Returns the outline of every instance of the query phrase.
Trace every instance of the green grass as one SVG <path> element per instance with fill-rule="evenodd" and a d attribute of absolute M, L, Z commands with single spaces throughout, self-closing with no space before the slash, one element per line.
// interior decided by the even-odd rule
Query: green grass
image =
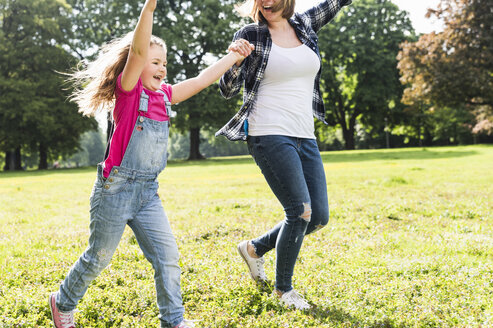
<path fill-rule="evenodd" d="M 257 236 L 283 218 L 283 211 L 250 157 L 241 157 L 209 160 L 205 162 L 172 162 L 160 176 L 160 194 L 175 234 L 181 254 L 182 290 L 187 318 L 202 318 L 201 325 L 208 327 L 493 327 L 493 147 L 488 146 L 455 147 L 333 152 L 323 153 L 327 177 L 331 216 L 328 227 L 306 238 L 295 271 L 294 284 L 317 309 L 307 312 L 284 310 L 270 294 L 269 287 L 257 287 L 251 280 L 236 250 L 238 241 Z M 57 289 L 69 269 L 86 247 L 88 236 L 88 199 L 95 176 L 95 168 L 0 174 L 0 327 L 50 327 L 47 294 Z M 151 267 L 142 254 L 131 231 L 127 230 L 109 267 L 93 283 L 80 304 L 76 319 L 81 327 L 159 327 Z M 275 253 L 266 254 L 266 272 L 273 280 Z"/>

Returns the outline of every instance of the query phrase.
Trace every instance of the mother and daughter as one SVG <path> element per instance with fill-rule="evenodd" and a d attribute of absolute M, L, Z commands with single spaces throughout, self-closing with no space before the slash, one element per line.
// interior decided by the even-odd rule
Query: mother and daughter
<path fill-rule="evenodd" d="M 166 166 L 169 125 L 171 105 L 188 99 L 216 81 L 224 74 L 220 82 L 221 92 L 228 97 L 233 96 L 245 84 L 244 103 L 238 114 L 219 132 L 232 140 L 247 139 L 250 150 L 272 189 L 285 209 L 286 219 L 265 235 L 251 241 L 240 243 L 239 250 L 248 265 L 253 278 L 265 279 L 262 254 L 277 247 L 276 295 L 287 305 L 300 309 L 308 308 L 291 286 L 292 272 L 304 235 L 314 231 L 327 223 L 328 210 L 324 172 L 316 145 L 306 111 L 308 101 L 319 118 L 323 119 L 323 106 L 319 91 L 319 56 L 315 33 L 336 14 L 340 7 L 351 0 L 327 0 L 303 14 L 293 15 L 295 0 L 252 0 L 251 15 L 255 22 L 236 33 L 228 54 L 195 77 L 173 85 L 163 83 L 167 73 L 166 47 L 164 41 L 152 35 L 152 22 L 157 0 L 146 0 L 134 32 L 105 46 L 98 58 L 84 69 L 73 74 L 72 79 L 77 88 L 73 95 L 73 99 L 85 115 L 93 115 L 101 108 L 112 109 L 114 130 L 105 159 L 98 167 L 96 180 L 90 198 L 90 230 L 89 245 L 73 266 L 57 291 L 48 297 L 54 326 L 58 328 L 75 327 L 74 314 L 77 305 L 91 283 L 110 262 L 127 224 L 132 229 L 145 256 L 153 266 L 161 327 L 185 328 L 194 327 L 193 321 L 185 320 L 180 287 L 179 255 L 176 242 L 158 194 L 157 176 Z M 302 45 L 307 46 L 313 54 L 298 49 Z M 283 79 L 290 84 L 284 85 L 276 80 Z M 278 112 L 271 110 L 279 103 Z M 298 77 L 306 71 L 310 76 Z M 280 119 L 277 123 L 272 114 Z"/>

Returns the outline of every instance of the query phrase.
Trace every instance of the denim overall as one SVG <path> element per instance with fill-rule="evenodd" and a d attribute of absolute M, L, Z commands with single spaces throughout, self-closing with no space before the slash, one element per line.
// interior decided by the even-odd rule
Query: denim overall
<path fill-rule="evenodd" d="M 72 311 L 83 296 L 92 280 L 96 278 L 109 263 L 117 247 L 127 224 L 133 231 L 142 251 L 153 267 L 161 323 L 161 327 L 174 327 L 182 321 L 184 311 L 180 289 L 180 268 L 178 264 L 179 256 L 177 245 L 159 196 L 157 177 L 165 167 L 167 159 L 167 145 L 169 130 L 169 123 L 152 120 L 143 116 L 148 109 L 148 96 L 142 91 L 139 108 L 139 114 L 120 166 L 114 166 L 106 180 L 103 176 L 103 166 L 99 163 L 96 181 L 90 199 L 90 229 L 89 246 L 74 265 L 60 287 L 56 302 L 60 311 Z M 169 113 L 171 104 L 164 93 L 166 107 Z"/>

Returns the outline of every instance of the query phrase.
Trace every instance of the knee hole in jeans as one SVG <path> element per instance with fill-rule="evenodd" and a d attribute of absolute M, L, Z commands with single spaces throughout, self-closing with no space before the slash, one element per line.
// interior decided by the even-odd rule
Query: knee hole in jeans
<path fill-rule="evenodd" d="M 310 222 L 311 218 L 312 211 L 310 203 L 303 203 L 304 208 L 304 212 L 300 215 L 300 219 L 301 218 L 307 222 Z"/>

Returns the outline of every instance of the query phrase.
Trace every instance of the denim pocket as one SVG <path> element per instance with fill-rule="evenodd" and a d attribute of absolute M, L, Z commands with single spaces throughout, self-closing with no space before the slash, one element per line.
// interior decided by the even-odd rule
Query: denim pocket
<path fill-rule="evenodd" d="M 111 174 L 109 174 L 111 175 L 107 178 L 102 187 L 102 194 L 105 195 L 113 195 L 121 192 L 125 190 L 129 184 L 129 179 L 125 177 L 115 176 Z"/>
<path fill-rule="evenodd" d="M 254 160 L 257 165 L 259 165 L 258 159 L 259 153 L 258 148 L 261 147 L 260 142 L 260 138 L 255 136 L 251 137 L 250 136 L 247 142 L 248 150 L 250 154 Z"/>

